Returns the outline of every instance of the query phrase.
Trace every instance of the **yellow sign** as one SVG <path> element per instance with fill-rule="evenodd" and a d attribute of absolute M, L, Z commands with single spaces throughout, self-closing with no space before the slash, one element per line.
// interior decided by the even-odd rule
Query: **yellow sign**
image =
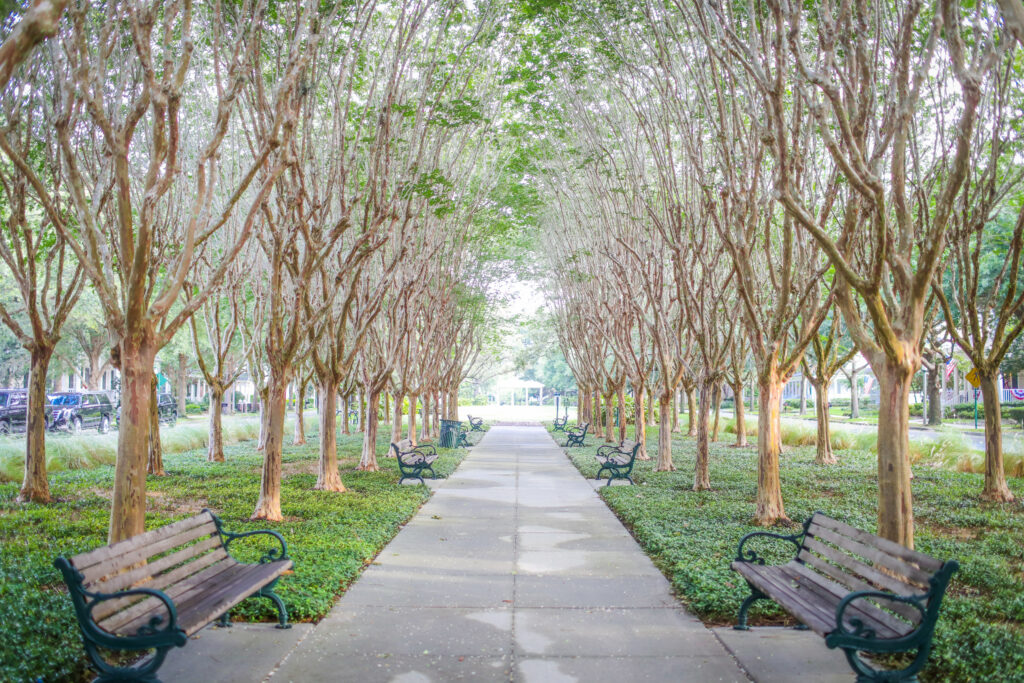
<path fill-rule="evenodd" d="M 966 380 L 976 388 L 980 387 L 980 381 L 977 368 L 972 368 L 965 376 Z"/>

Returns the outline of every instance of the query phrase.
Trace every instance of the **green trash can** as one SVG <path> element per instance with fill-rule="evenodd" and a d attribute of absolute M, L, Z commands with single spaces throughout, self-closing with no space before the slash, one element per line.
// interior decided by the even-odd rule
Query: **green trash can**
<path fill-rule="evenodd" d="M 439 442 L 439 446 L 445 448 L 454 448 L 457 443 L 461 425 L 461 421 L 448 420 L 442 419 Z"/>

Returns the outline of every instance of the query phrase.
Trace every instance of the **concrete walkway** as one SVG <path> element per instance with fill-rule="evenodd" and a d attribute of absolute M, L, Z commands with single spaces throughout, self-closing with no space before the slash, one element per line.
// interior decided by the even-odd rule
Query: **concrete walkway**
<path fill-rule="evenodd" d="M 493 427 L 450 479 L 440 482 L 433 497 L 382 552 L 324 620 L 315 626 L 300 624 L 286 633 L 261 625 L 204 631 L 197 642 L 171 654 L 160 676 L 166 681 L 446 681 L 457 680 L 490 681 L 750 681 L 750 668 L 741 666 L 715 633 L 683 609 L 671 593 L 668 582 L 541 427 Z M 750 637 L 752 669 L 763 656 L 784 669 L 760 680 L 852 680 L 841 659 L 804 633 L 774 629 L 778 638 Z M 775 660 L 781 647 L 797 657 L 793 669 Z M 744 649 L 739 632 L 727 645 L 733 653 Z"/>

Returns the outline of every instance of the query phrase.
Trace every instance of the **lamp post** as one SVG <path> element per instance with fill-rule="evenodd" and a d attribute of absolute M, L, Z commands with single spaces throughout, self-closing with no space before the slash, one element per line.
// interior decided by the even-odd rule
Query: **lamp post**
<path fill-rule="evenodd" d="M 554 394 L 555 400 L 555 406 L 556 410 L 555 419 L 557 419 L 559 415 L 559 411 L 560 391 L 555 390 Z"/>

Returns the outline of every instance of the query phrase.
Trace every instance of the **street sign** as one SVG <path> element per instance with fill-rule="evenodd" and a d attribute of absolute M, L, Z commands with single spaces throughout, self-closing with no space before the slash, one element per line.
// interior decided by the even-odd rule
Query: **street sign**
<path fill-rule="evenodd" d="M 965 379 L 976 388 L 980 387 L 980 381 L 978 372 L 977 368 L 973 368 L 965 375 Z"/>

